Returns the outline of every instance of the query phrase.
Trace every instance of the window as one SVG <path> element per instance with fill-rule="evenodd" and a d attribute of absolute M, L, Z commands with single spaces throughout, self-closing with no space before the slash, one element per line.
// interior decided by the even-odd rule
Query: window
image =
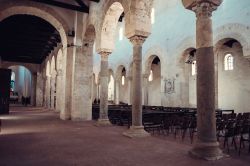
<path fill-rule="evenodd" d="M 156 9 L 152 8 L 151 13 L 151 24 L 154 24 L 155 22 L 155 10 Z"/>
<path fill-rule="evenodd" d="M 192 70 L 191 68 L 192 72 L 191 71 L 192 76 L 193 76 L 197 74 L 197 68 L 196 61 L 193 61 L 192 64 Z"/>
<path fill-rule="evenodd" d="M 123 35 L 124 37 L 123 33 L 123 29 L 122 26 L 119 30 L 119 39 L 120 41 L 123 40 Z"/>
<path fill-rule="evenodd" d="M 233 62 L 234 60 L 232 54 L 226 54 L 225 58 L 224 59 L 224 68 L 226 71 L 231 70 L 233 70 Z"/>
<path fill-rule="evenodd" d="M 150 74 L 148 80 L 149 82 L 153 81 L 153 71 L 151 69 Z"/>
<path fill-rule="evenodd" d="M 14 91 L 15 85 L 15 73 L 13 71 L 11 74 L 11 91 Z"/>
<path fill-rule="evenodd" d="M 122 76 L 122 85 L 125 85 L 125 76 Z"/>

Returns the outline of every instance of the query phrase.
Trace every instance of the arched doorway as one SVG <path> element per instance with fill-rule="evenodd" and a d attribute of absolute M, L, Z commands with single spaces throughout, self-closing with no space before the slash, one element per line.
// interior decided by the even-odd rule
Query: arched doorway
<path fill-rule="evenodd" d="M 11 90 L 12 90 L 11 94 L 11 98 L 15 98 L 18 100 L 14 103 L 21 103 L 25 105 L 31 104 L 31 97 L 33 96 L 32 93 L 33 93 L 32 90 L 33 89 L 32 84 L 32 75 L 30 70 L 23 66 L 17 65 L 19 66 L 14 65 L 16 66 L 13 66 L 7 67 L 12 70 L 11 81 Z"/>

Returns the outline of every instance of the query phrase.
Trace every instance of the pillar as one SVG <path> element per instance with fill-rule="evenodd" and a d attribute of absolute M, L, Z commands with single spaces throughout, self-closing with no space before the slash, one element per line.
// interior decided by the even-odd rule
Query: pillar
<path fill-rule="evenodd" d="M 128 89 L 129 91 L 128 94 L 129 92 L 128 97 L 128 105 L 132 105 L 132 76 L 129 76 L 127 77 L 128 81 Z"/>
<path fill-rule="evenodd" d="M 56 112 L 60 112 L 61 110 L 62 102 L 61 91 L 63 90 L 62 87 L 62 81 L 61 83 L 62 79 L 62 70 L 60 69 L 57 70 L 56 81 L 56 106 L 55 110 Z"/>
<path fill-rule="evenodd" d="M 57 102 L 53 99 L 55 99 L 55 90 L 56 76 L 54 75 L 52 75 L 51 80 L 51 109 L 55 109 L 55 102 Z"/>
<path fill-rule="evenodd" d="M 110 54 L 110 52 L 101 52 L 99 53 L 101 56 L 101 63 L 100 80 L 100 115 L 97 124 L 99 126 L 107 126 L 111 125 L 111 124 L 108 117 L 108 81 L 109 77 L 108 66 L 108 57 Z"/>
<path fill-rule="evenodd" d="M 33 73 L 32 76 L 32 84 L 31 88 L 32 86 L 32 91 L 31 104 L 34 106 L 36 106 L 36 96 L 37 82 L 37 73 Z"/>
<path fill-rule="evenodd" d="M 50 89 L 51 91 L 50 82 L 50 76 L 46 76 L 45 81 L 46 79 L 45 93 L 45 106 L 48 110 L 50 107 Z"/>
<path fill-rule="evenodd" d="M 87 43 L 87 42 L 83 44 L 83 47 L 76 47 L 74 58 L 74 73 L 73 77 L 72 94 L 72 104 L 71 119 L 74 121 L 92 120 L 92 100 L 91 96 L 92 88 L 92 83 L 93 65 L 92 67 L 93 62 L 92 58 L 93 43 Z"/>
<path fill-rule="evenodd" d="M 72 88 L 73 62 L 73 51 L 74 51 L 72 46 L 68 47 L 64 47 L 63 50 L 63 63 L 62 70 L 63 68 L 62 85 L 61 83 L 62 88 L 61 95 L 62 105 L 60 113 L 60 118 L 63 120 L 70 120 L 71 116 L 71 104 Z M 71 38 L 67 40 L 69 41 L 73 40 Z M 64 53 L 66 50 L 66 54 Z"/>
<path fill-rule="evenodd" d="M 37 75 L 36 90 L 36 106 L 42 107 L 43 105 L 43 99 L 44 93 L 43 89 L 44 87 L 44 83 L 45 83 L 42 76 L 42 73 L 38 72 Z"/>
<path fill-rule="evenodd" d="M 151 135 L 145 131 L 143 126 L 142 123 L 142 45 L 145 41 L 146 38 L 142 36 L 134 36 L 130 38 L 130 40 L 133 45 L 133 73 L 132 78 L 133 76 L 132 85 L 132 125 L 129 130 L 123 133 L 126 136 L 131 138 L 136 137 L 145 137 Z"/>
<path fill-rule="evenodd" d="M 115 79 L 115 93 L 114 91 L 115 95 L 115 98 L 114 96 L 115 100 L 115 104 L 118 105 L 120 104 L 120 99 L 119 95 L 121 94 L 119 94 L 120 88 L 120 76 L 117 76 Z"/>
<path fill-rule="evenodd" d="M 143 93 L 144 105 L 148 105 L 148 80 L 149 74 L 143 74 L 143 85 L 144 89 Z"/>
<path fill-rule="evenodd" d="M 193 156 L 204 159 L 209 160 L 215 160 L 220 158 L 223 156 L 216 138 L 216 130 L 215 107 L 215 81 L 214 58 L 213 47 L 212 18 L 211 20 L 212 13 L 221 2 L 221 0 L 211 0 L 207 1 L 203 0 L 183 0 L 184 6 L 189 9 L 193 10 L 196 14 L 197 19 L 196 22 L 196 44 L 197 50 L 196 54 L 197 68 L 197 141 L 190 152 Z"/>

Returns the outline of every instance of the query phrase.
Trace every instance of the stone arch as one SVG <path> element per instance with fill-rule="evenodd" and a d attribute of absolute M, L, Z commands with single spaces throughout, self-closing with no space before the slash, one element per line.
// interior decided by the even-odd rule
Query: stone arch
<path fill-rule="evenodd" d="M 8 68 L 12 66 L 22 66 L 28 69 L 31 73 L 35 73 L 39 71 L 39 65 L 35 64 L 25 63 L 14 62 L 2 61 L 2 68 Z"/>
<path fill-rule="evenodd" d="M 127 71 L 125 65 L 119 65 L 117 68 L 115 74 L 116 72 L 115 76 L 116 74 L 116 77 L 122 77 L 122 72 L 124 68 L 126 72 L 126 76 L 127 75 Z"/>
<path fill-rule="evenodd" d="M 51 8 L 41 4 L 29 1 L 22 1 L 14 0 L 10 2 L 8 2 L 0 7 L 0 21 L 4 20 L 4 19 L 13 15 L 22 14 L 31 15 L 39 17 L 45 20 L 55 27 L 55 28 L 59 33 L 62 41 L 63 47 L 67 47 L 67 37 L 66 33 L 69 31 L 69 27 L 68 26 L 64 20 L 56 11 Z"/>
<path fill-rule="evenodd" d="M 238 41 L 242 46 L 243 52 L 243 56 L 248 57 L 250 57 L 250 39 L 245 37 L 250 35 L 250 30 L 249 26 L 247 26 L 240 24 L 234 23 L 230 23 L 232 24 L 227 24 L 220 27 L 215 30 L 214 33 L 215 37 L 214 38 L 214 43 L 216 43 L 216 44 L 223 39 L 230 38 L 232 38 Z M 216 46 L 215 49 L 217 49 Z"/>
<path fill-rule="evenodd" d="M 164 50 L 159 46 L 154 46 L 150 48 L 146 53 L 144 59 L 143 64 L 146 64 L 142 67 L 144 67 L 143 72 L 144 70 L 144 74 L 149 74 L 150 72 L 150 70 L 152 62 L 156 56 L 157 57 L 160 59 L 161 65 L 161 71 L 164 71 L 163 68 L 165 65 L 164 60 L 166 60 L 166 56 L 167 57 Z"/>
<path fill-rule="evenodd" d="M 113 2 L 109 7 L 105 14 L 103 21 L 101 25 L 100 35 L 100 39 L 97 42 L 97 43 L 96 47 L 98 52 L 103 51 L 112 52 L 115 46 L 115 37 L 118 21 L 121 15 L 124 11 L 124 9 L 121 3 L 119 2 Z"/>

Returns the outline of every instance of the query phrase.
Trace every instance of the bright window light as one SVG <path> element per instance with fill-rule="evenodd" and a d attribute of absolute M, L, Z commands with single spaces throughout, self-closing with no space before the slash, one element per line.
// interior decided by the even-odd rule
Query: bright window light
<path fill-rule="evenodd" d="M 153 71 L 151 69 L 150 74 L 148 80 L 149 82 L 153 81 Z"/>
<path fill-rule="evenodd" d="M 120 41 L 123 40 L 123 35 L 124 37 L 123 33 L 123 29 L 122 26 L 119 30 L 119 39 Z"/>
<path fill-rule="evenodd" d="M 155 10 L 156 9 L 152 8 L 151 13 L 151 24 L 154 24 L 155 22 Z"/>
<path fill-rule="evenodd" d="M 196 75 L 197 73 L 197 68 L 196 61 L 193 61 L 192 64 L 192 76 Z"/>
<path fill-rule="evenodd" d="M 125 85 L 125 76 L 122 76 L 122 85 Z"/>
<path fill-rule="evenodd" d="M 233 70 L 234 68 L 233 63 L 234 59 L 232 55 L 233 54 L 227 54 L 224 59 L 224 68 L 226 71 L 229 70 Z"/>

